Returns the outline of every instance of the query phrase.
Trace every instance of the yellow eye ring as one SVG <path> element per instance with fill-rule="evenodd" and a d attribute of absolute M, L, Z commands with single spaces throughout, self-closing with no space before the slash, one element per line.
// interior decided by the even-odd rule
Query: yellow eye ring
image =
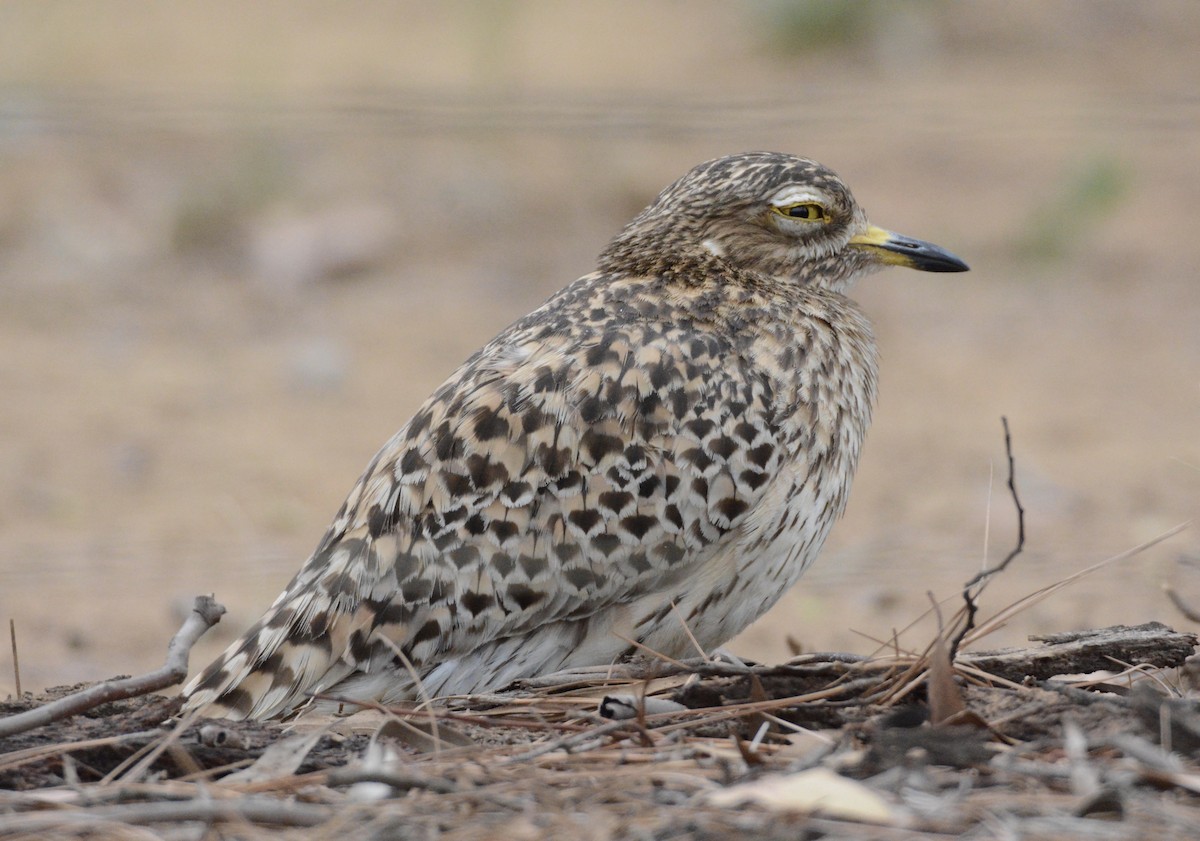
<path fill-rule="evenodd" d="M 813 222 L 829 222 L 829 216 L 825 207 L 818 202 L 799 202 L 791 204 L 772 207 L 773 211 L 789 219 Z"/>

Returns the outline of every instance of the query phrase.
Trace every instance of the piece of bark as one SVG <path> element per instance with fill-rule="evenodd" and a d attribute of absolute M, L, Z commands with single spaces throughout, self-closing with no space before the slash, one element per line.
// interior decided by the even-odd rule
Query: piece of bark
<path fill-rule="evenodd" d="M 958 662 L 1010 681 L 1019 682 L 1028 677 L 1039 680 L 1061 675 L 1120 669 L 1122 663 L 1167 668 L 1180 666 L 1195 650 L 1198 640 L 1195 634 L 1177 632 L 1162 623 L 1152 622 L 1136 626 L 1118 626 L 1029 638 L 1043 645 L 1039 647 L 999 650 L 959 655 Z"/>

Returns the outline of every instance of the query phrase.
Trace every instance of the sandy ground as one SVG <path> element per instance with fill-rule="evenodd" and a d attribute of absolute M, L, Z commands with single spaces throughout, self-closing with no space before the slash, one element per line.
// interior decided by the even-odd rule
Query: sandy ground
<path fill-rule="evenodd" d="M 6 2 L 0 22 L 0 620 L 15 619 L 25 689 L 152 668 L 193 594 L 214 591 L 231 614 L 196 657 L 205 660 L 264 609 L 311 549 L 367 459 L 471 350 L 590 266 L 607 239 L 662 186 L 705 157 L 761 147 L 809 155 L 839 170 L 878 224 L 941 243 L 972 263 L 969 275 L 880 274 L 855 291 L 876 324 L 883 360 L 882 395 L 848 513 L 805 581 L 731 648 L 767 660 L 786 656 L 788 634 L 808 647 L 868 651 L 970 575 L 1013 545 L 1014 517 L 1003 487 L 1002 414 L 1011 420 L 1029 537 L 1024 555 L 986 595 L 987 611 L 1197 517 L 1200 504 L 1200 249 L 1195 202 L 1200 193 L 1200 8 L 1191 2 L 854 4 L 850 13 L 786 3 L 382 4 L 353 12 L 336 3 L 74 4 Z M 988 644 L 1018 641 L 1029 633 L 1159 619 L 1187 628 L 1160 593 L 1167 580 L 1200 604 L 1200 571 L 1178 562 L 1200 556 L 1195 527 L 1028 610 Z M 0 658 L 0 695 L 13 689 L 7 658 Z"/>

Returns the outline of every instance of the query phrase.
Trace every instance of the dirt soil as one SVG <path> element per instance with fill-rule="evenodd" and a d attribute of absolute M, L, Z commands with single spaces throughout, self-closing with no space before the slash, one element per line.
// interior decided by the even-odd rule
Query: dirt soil
<path fill-rule="evenodd" d="M 595 253 L 657 190 L 703 158 L 762 147 L 810 155 L 840 171 L 878 224 L 946 245 L 973 265 L 969 275 L 879 274 L 854 292 L 876 325 L 882 354 L 882 395 L 847 515 L 804 582 L 730 648 L 769 663 L 789 655 L 788 636 L 806 649 L 869 652 L 972 574 L 1012 546 L 1014 518 L 1005 490 L 1000 416 L 1010 419 L 1028 528 L 1026 553 L 985 595 L 989 611 L 1197 516 L 1200 500 L 1200 242 L 1194 230 L 1200 183 L 1200 8 L 1190 2 L 861 3 L 842 15 L 785 3 L 390 4 L 351 11 L 340 4 L 96 4 L 37 2 L 6 2 L 0 18 L 0 600 L 0 619 L 15 621 L 24 690 L 153 669 L 193 595 L 214 591 L 231 612 L 194 655 L 198 666 L 259 615 L 307 555 L 369 457 L 461 360 L 505 325 L 592 266 Z M 1021 614 L 987 644 L 1016 644 L 1030 634 L 1157 619 L 1188 627 L 1161 594 L 1164 581 L 1200 604 L 1200 537 L 1193 528 Z M 15 688 L 6 658 L 0 658 L 0 698 Z"/>

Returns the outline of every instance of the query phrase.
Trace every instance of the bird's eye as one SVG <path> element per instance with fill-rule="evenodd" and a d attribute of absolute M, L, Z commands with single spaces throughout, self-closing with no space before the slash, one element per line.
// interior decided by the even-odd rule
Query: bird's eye
<path fill-rule="evenodd" d="M 773 207 L 774 212 L 789 218 L 817 222 L 826 222 L 830 220 L 824 206 L 816 202 L 801 202 L 792 204 Z"/>

